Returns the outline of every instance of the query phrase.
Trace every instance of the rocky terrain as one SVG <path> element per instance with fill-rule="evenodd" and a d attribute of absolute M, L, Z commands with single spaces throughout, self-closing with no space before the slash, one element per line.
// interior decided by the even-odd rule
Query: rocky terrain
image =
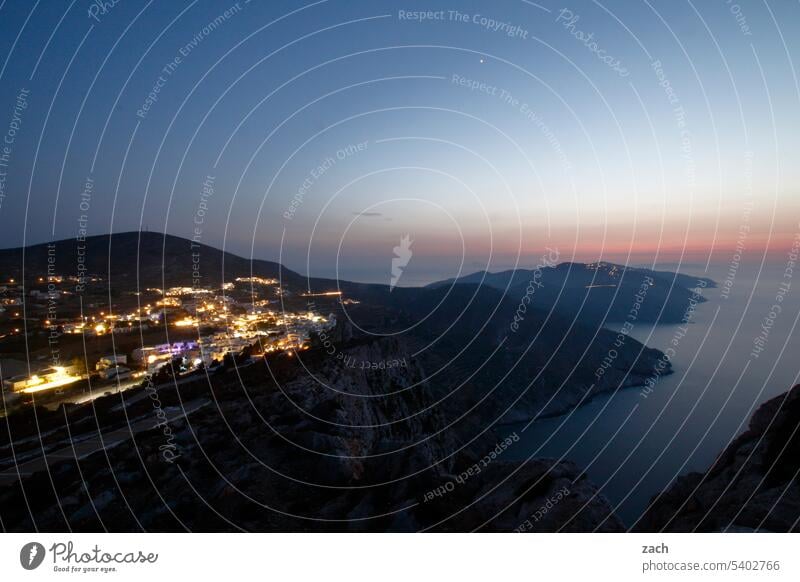
<path fill-rule="evenodd" d="M 127 425 L 135 433 L 77 461 L 55 453 L 48 468 L 0 489 L 3 528 L 12 531 L 139 531 L 232 531 L 450 531 L 556 531 L 619 530 L 623 527 L 601 495 L 575 465 L 538 458 L 527 463 L 508 462 L 502 454 L 519 439 L 494 430 L 481 408 L 469 413 L 447 398 L 458 398 L 443 385 L 425 381 L 426 373 L 402 339 L 354 339 L 337 344 L 335 356 L 316 348 L 301 357 L 277 356 L 270 361 L 189 385 L 159 387 L 152 395 L 128 394 L 107 396 L 96 403 L 97 408 L 130 410 L 131 417 L 101 424 L 103 435 Z M 354 362 L 406 362 L 389 368 L 363 369 Z M 78 440 L 93 432 L 76 426 L 71 438 Z M 75 417 L 76 410 L 63 410 L 64 418 Z M 159 421 L 159 409 L 170 421 Z"/>
<path fill-rule="evenodd" d="M 748 429 L 726 448 L 706 473 L 693 473 L 680 477 L 675 484 L 655 499 L 637 528 L 643 531 L 770 531 L 775 532 L 800 531 L 800 404 L 800 386 L 795 386 L 792 390 L 763 404 L 752 416 Z"/>

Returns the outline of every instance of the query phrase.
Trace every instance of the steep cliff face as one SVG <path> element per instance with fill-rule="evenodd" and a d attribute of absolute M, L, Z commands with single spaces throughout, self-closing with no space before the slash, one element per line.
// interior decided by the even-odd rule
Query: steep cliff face
<path fill-rule="evenodd" d="M 747 531 L 751 530 L 780 532 L 800 531 L 800 388 L 796 385 L 792 390 L 763 404 L 752 417 L 748 429 L 726 448 L 706 474 L 692 473 L 680 478 L 675 484 L 655 499 L 637 528 L 646 531 Z"/>
<path fill-rule="evenodd" d="M 479 411 L 467 415 L 441 386 L 424 381 L 426 374 L 404 341 L 388 338 L 357 341 L 328 353 L 321 351 L 276 359 L 269 368 L 254 365 L 209 386 L 184 386 L 171 398 L 168 387 L 158 391 L 169 418 L 170 461 L 165 460 L 166 434 L 163 426 L 142 430 L 129 440 L 77 461 L 55 462 L 48 475 L 42 471 L 1 492 L 4 528 L 12 530 L 44 529 L 54 531 L 132 530 L 369 531 L 468 530 L 507 531 L 581 531 L 622 529 L 606 501 L 574 465 L 541 459 L 521 464 L 504 460 L 504 453 L 520 439 L 495 434 Z M 185 417 L 176 417 L 174 401 L 189 409 L 201 405 Z"/>

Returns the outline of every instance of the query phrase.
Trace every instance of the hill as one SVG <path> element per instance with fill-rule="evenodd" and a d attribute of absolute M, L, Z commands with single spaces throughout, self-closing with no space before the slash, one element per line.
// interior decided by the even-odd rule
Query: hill
<path fill-rule="evenodd" d="M 9 278 L 22 279 L 24 262 L 26 283 L 48 275 L 48 264 L 52 264 L 53 272 L 63 276 L 95 275 L 131 291 L 138 287 L 191 286 L 194 279 L 200 279 L 198 286 L 219 286 L 223 280 L 252 275 L 263 277 L 282 279 L 288 285 L 301 285 L 304 280 L 300 275 L 274 262 L 256 259 L 252 260 L 180 237 L 154 232 L 126 232 L 87 237 L 84 241 L 69 239 L 29 246 L 0 250 L 0 273 Z"/>
<path fill-rule="evenodd" d="M 687 310 L 694 302 L 703 303 L 702 289 L 716 287 L 712 279 L 624 266 L 610 263 L 562 263 L 556 266 L 532 270 L 524 269 L 510 270 L 497 273 L 478 272 L 459 278 L 432 283 L 427 287 L 436 288 L 464 284 L 479 284 L 497 289 L 511 297 L 521 298 L 529 293 L 533 305 L 545 311 L 553 310 L 565 317 L 574 318 L 581 322 L 601 325 L 612 322 L 637 321 L 652 323 L 677 323 L 685 320 Z"/>

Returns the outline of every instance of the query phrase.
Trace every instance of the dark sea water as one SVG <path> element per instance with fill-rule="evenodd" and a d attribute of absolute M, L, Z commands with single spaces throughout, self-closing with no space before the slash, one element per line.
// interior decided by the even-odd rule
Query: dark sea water
<path fill-rule="evenodd" d="M 723 449 L 746 428 L 750 416 L 760 404 L 797 384 L 800 371 L 800 331 L 796 328 L 800 314 L 800 270 L 794 273 L 795 281 L 784 278 L 786 262 L 772 262 L 759 271 L 760 264 L 741 264 L 735 272 L 728 299 L 723 297 L 723 283 L 729 276 L 729 264 L 680 269 L 686 274 L 711 277 L 719 287 L 703 290 L 707 302 L 699 305 L 684 336 L 675 325 L 637 325 L 630 335 L 652 347 L 662 350 L 674 346 L 673 374 L 663 378 L 646 398 L 640 388 L 630 388 L 598 398 L 564 416 L 537 421 L 522 432 L 519 445 L 508 451 L 517 458 L 549 457 L 570 459 L 584 468 L 627 525 L 632 526 L 646 508 L 651 498 L 669 485 L 679 475 L 692 471 L 705 471 Z M 782 310 L 770 325 L 767 321 L 768 334 L 764 350 L 757 358 L 752 355 L 755 339 L 763 332 L 762 327 L 777 302 Z M 776 301 L 782 281 L 792 285 L 782 302 Z"/>

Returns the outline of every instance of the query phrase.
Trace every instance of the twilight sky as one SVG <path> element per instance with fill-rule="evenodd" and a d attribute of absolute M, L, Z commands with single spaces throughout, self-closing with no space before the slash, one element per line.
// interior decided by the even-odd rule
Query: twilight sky
<path fill-rule="evenodd" d="M 748 260 L 785 253 L 800 230 L 799 108 L 800 6 L 797 2 L 660 1 L 366 1 L 112 2 L 4 0 L 0 10 L 0 247 L 74 237 L 84 224 L 92 234 L 148 228 L 197 239 L 242 255 L 275 260 L 306 274 L 387 283 L 394 246 L 410 234 L 413 254 L 403 284 L 419 283 L 485 268 L 534 267 L 549 246 L 566 259 L 644 263 L 728 261 L 738 244 Z"/>

